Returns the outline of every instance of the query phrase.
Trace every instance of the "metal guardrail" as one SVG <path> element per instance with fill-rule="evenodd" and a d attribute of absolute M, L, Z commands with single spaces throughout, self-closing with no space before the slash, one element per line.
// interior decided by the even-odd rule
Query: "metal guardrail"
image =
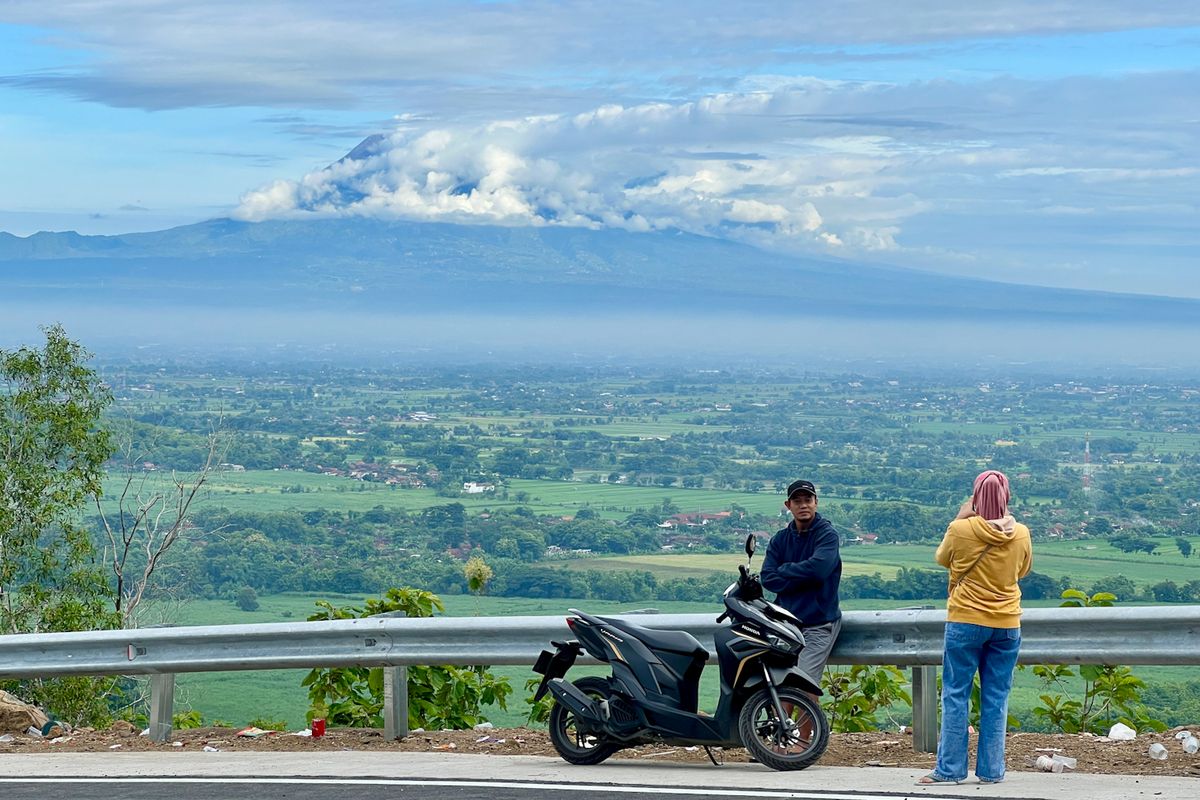
<path fill-rule="evenodd" d="M 170 736 L 175 673 L 351 666 L 393 667 L 385 672 L 385 721 L 389 737 L 407 734 L 405 666 L 446 664 L 531 665 L 549 640 L 570 637 L 564 616 L 423 618 L 374 617 L 354 620 L 166 628 L 0 636 L 0 679 L 81 675 L 152 675 L 151 726 L 155 739 Z M 1022 619 L 1021 663 L 1106 663 L 1172 665 L 1200 665 L 1200 606 L 1153 606 L 1149 607 L 1028 609 Z M 936 665 L 942 661 L 944 610 L 899 610 L 846 612 L 840 636 L 829 661 L 834 664 L 886 664 L 914 667 L 914 748 L 931 752 L 936 743 Z M 645 627 L 691 632 L 712 652 L 715 614 L 636 614 L 626 618 Z"/>

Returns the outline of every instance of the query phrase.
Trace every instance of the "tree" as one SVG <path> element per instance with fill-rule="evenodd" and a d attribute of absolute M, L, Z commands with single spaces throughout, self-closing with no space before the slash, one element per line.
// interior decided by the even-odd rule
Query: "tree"
<path fill-rule="evenodd" d="M 0 634 L 117 628 L 121 619 L 111 605 L 112 593 L 102 570 L 95 564 L 92 540 L 80 523 L 81 510 L 100 495 L 104 463 L 111 453 L 110 435 L 100 424 L 101 415 L 113 400 L 109 390 L 86 364 L 90 355 L 58 326 L 44 328 L 45 347 L 0 350 Z M 97 725 L 109 720 L 108 695 L 116 684 L 110 679 L 76 677 L 24 682 L 19 689 L 26 700 L 43 705 L 67 721 Z"/>
<path fill-rule="evenodd" d="M 113 602 L 124 628 L 137 627 L 137 612 L 146 592 L 154 586 L 155 578 L 167 555 L 190 526 L 191 507 L 229 447 L 229 441 L 219 430 L 219 425 L 208 435 L 205 459 L 196 472 L 188 474 L 173 471 L 167 476 L 163 473 L 148 473 L 140 468 L 141 463 L 152 459 L 153 451 L 136 450 L 132 434 L 122 448 L 123 482 L 115 495 L 116 511 L 110 510 L 97 495 L 94 501 L 107 542 L 103 560 L 109 565 L 114 579 Z"/>
<path fill-rule="evenodd" d="M 101 413 L 112 403 L 112 394 L 86 362 L 91 355 L 68 337 L 59 325 L 44 329 L 46 341 L 42 349 L 0 350 L 0 632 L 9 633 L 60 631 L 115 627 L 120 618 L 111 612 L 109 586 L 94 561 L 94 549 L 87 531 L 79 523 L 83 507 L 100 497 L 104 463 L 111 453 L 110 435 L 100 424 Z"/>
<path fill-rule="evenodd" d="M 1189 558 L 1192 551 L 1192 546 L 1189 540 L 1183 537 L 1177 537 L 1176 540 L 1177 547 L 1184 558 Z"/>
<path fill-rule="evenodd" d="M 239 609 L 249 612 L 256 611 L 259 607 L 259 603 L 257 595 L 252 587 L 246 586 L 239 591 L 236 602 Z"/>

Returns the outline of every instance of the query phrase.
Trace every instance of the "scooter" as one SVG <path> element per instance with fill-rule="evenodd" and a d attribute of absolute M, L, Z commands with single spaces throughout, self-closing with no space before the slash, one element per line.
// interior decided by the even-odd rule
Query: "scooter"
<path fill-rule="evenodd" d="M 777 770 L 800 770 L 818 761 L 828 745 L 829 724 L 815 697 L 821 694 L 817 677 L 806 675 L 796 664 L 804 643 L 800 620 L 787 610 L 764 599 L 759 577 L 739 564 L 739 577 L 723 594 L 725 610 L 716 621 L 732 620 L 713 635 L 720 675 L 719 702 L 713 715 L 698 711 L 698 684 L 709 653 L 692 634 L 682 631 L 652 630 L 618 618 L 593 616 L 572 608 L 566 622 L 577 639 L 551 642 L 554 650 L 543 650 L 533 670 L 543 676 L 534 700 L 550 692 L 555 701 L 549 715 L 549 735 L 558 754 L 570 764 L 597 765 L 622 748 L 651 743 L 704 747 L 714 764 L 718 763 L 710 747 L 745 747 L 756 761 Z M 563 678 L 582 651 L 612 667 L 609 677 L 583 677 L 570 682 Z M 749 564 L 755 549 L 754 536 L 747 537 L 745 548 Z"/>

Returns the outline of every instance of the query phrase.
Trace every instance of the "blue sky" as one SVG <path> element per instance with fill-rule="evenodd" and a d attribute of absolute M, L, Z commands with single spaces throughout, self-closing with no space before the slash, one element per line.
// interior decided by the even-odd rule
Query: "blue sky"
<path fill-rule="evenodd" d="M 7 155 L 0 190 L 0 229 L 25 236 L 42 229 L 110 233 L 157 229 L 219 216 L 259 219 L 313 215 L 362 215 L 512 225 L 576 225 L 644 230 L 679 228 L 795 253 L 1042 284 L 1200 297 L 1200 80 L 1200 6 L 1190 3 L 1000 0 L 986 4 L 857 0 L 835 3 L 779 2 L 360 2 L 349 6 L 309 0 L 187 3 L 162 0 L 8 0 L 0 5 L 0 151 Z M 381 136 L 361 159 L 334 164 L 357 144 L 374 133 Z"/>

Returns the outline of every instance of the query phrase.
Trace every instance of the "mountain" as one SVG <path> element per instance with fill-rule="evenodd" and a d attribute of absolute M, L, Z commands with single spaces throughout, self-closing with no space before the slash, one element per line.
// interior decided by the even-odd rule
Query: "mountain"
<path fill-rule="evenodd" d="M 519 228 L 345 218 L 248 223 L 223 218 L 161 231 L 113 236 L 85 236 L 75 233 L 41 233 L 22 238 L 0 232 L 0 296 L 25 303 L 80 301 L 102 305 L 136 297 L 141 304 L 381 311 L 538 313 L 643 312 L 696 316 L 716 312 L 835 317 L 944 318 L 984 319 L 997 313 L 1029 319 L 1200 322 L 1200 300 L 1089 292 L 1000 283 L 840 261 L 792 257 L 722 240 L 673 231 L 648 233 L 556 227 Z"/>

